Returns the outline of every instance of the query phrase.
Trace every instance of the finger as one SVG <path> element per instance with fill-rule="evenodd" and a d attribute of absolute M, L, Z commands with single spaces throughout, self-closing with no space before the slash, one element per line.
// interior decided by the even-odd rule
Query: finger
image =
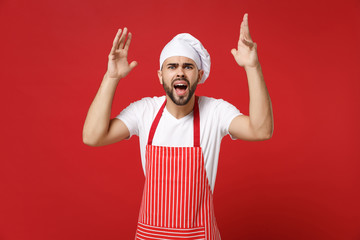
<path fill-rule="evenodd" d="M 235 56 L 237 51 L 234 47 L 232 50 L 231 48 L 231 53 L 234 57 Z"/>
<path fill-rule="evenodd" d="M 248 19 L 248 14 L 246 14 L 248 13 L 244 14 L 243 21 L 243 29 L 245 38 L 248 38 L 246 39 L 252 41 L 249 30 Z"/>
<path fill-rule="evenodd" d="M 135 61 L 132 61 L 129 66 L 131 69 L 131 70 L 137 66 L 139 64 Z"/>
<path fill-rule="evenodd" d="M 244 19 L 241 23 L 240 30 L 240 35 L 238 43 L 238 46 L 242 45 L 242 42 L 245 37 L 245 27 L 244 23 L 245 25 Z"/>
<path fill-rule="evenodd" d="M 254 46 L 254 42 L 246 40 L 247 39 L 242 39 L 242 43 L 249 47 L 251 50 Z"/>
<path fill-rule="evenodd" d="M 240 31 L 240 35 L 243 36 L 244 34 L 244 27 L 245 29 L 244 23 L 244 19 L 241 23 Z"/>
<path fill-rule="evenodd" d="M 242 35 L 242 22 L 240 25 L 240 29 L 239 34 L 240 32 L 239 39 L 240 39 Z"/>
<path fill-rule="evenodd" d="M 122 31 L 122 29 L 118 29 L 117 33 L 113 41 L 112 50 L 111 48 L 111 53 L 113 53 L 116 49 L 118 45 L 118 40 L 119 42 L 120 35 Z"/>
<path fill-rule="evenodd" d="M 127 50 L 128 50 L 131 42 L 132 36 L 133 35 L 129 32 L 125 45 L 124 49 Z"/>
<path fill-rule="evenodd" d="M 240 32 L 239 41 L 240 43 L 240 39 L 243 38 L 244 34 L 243 20 L 240 25 Z"/>
<path fill-rule="evenodd" d="M 127 28 L 125 27 L 120 38 L 118 49 L 122 49 L 124 46 L 125 40 L 127 33 Z"/>
<path fill-rule="evenodd" d="M 245 41 L 245 36 L 244 31 L 242 26 L 242 28 L 240 36 L 238 43 L 238 48 L 245 45 L 244 44 L 243 42 Z M 243 26 L 243 22 L 242 25 Z"/>

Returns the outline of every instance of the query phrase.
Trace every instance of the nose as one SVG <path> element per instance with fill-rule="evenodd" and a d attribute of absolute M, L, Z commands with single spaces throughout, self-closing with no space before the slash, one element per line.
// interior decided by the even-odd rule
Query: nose
<path fill-rule="evenodd" d="M 184 72 L 182 67 L 178 67 L 177 71 L 178 69 L 177 73 L 177 77 L 184 77 Z"/>

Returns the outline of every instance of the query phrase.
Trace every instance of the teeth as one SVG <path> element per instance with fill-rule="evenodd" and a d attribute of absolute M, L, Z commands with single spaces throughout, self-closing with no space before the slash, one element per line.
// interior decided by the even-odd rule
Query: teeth
<path fill-rule="evenodd" d="M 176 84 L 175 86 L 179 87 L 186 86 L 185 84 Z"/>

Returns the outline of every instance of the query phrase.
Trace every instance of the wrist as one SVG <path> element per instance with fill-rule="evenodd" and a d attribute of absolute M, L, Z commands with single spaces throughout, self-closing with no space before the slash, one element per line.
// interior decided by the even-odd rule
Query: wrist
<path fill-rule="evenodd" d="M 261 66 L 259 62 L 257 62 L 257 63 L 251 66 L 244 66 L 244 68 L 246 72 L 251 71 L 257 71 L 261 70 Z"/>
<path fill-rule="evenodd" d="M 119 82 L 121 78 L 122 77 L 114 77 L 110 76 L 108 72 L 106 72 L 103 79 L 106 81 L 117 82 Z"/>

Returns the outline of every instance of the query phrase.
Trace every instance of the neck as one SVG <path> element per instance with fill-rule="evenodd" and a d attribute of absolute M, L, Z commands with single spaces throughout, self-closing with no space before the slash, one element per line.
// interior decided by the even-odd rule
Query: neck
<path fill-rule="evenodd" d="M 195 101 L 195 95 L 193 95 L 189 102 L 185 105 L 177 105 L 171 100 L 169 96 L 166 95 L 167 100 L 166 107 L 167 111 L 177 119 L 179 119 L 186 116 L 187 115 L 193 110 Z"/>

